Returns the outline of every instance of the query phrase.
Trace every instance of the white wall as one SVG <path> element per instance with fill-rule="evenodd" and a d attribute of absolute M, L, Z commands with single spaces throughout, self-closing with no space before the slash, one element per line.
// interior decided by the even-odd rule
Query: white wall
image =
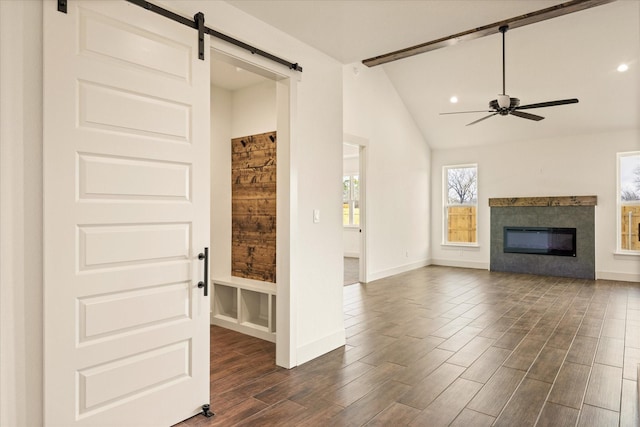
<path fill-rule="evenodd" d="M 344 96 L 344 132 L 368 140 L 366 151 L 366 227 L 367 281 L 373 280 L 426 265 L 430 257 L 430 168 L 431 158 L 430 149 L 388 78 L 383 67 L 368 68 L 359 64 L 343 66 Z"/>
<path fill-rule="evenodd" d="M 276 99 L 276 87 L 274 81 L 265 81 L 265 82 L 245 88 L 237 90 L 232 92 L 231 107 L 231 113 L 232 117 L 231 126 L 231 137 L 234 138 L 275 131 L 277 122 Z"/>
<path fill-rule="evenodd" d="M 304 76 L 284 69 L 282 73 L 294 75 L 291 109 L 292 123 L 288 131 L 292 136 L 290 159 L 291 165 L 291 214 L 293 218 L 290 232 L 292 249 L 289 261 L 291 265 L 292 335 L 292 365 L 302 363 L 345 343 L 342 309 L 342 231 L 339 207 L 341 199 L 340 185 L 342 165 L 342 68 L 340 64 L 308 46 L 220 1 L 175 1 L 159 2 L 189 18 L 199 11 L 205 12 L 206 25 L 281 56 L 299 62 L 304 68 Z M 1 164 L 0 223 L 1 242 L 0 275 L 1 279 L 0 294 L 0 426 L 42 426 L 42 168 L 42 2 L 38 1 L 0 1 L 0 109 L 0 160 Z M 321 208 L 323 215 L 321 224 L 312 224 L 312 208 Z M 267 62 L 246 52 L 237 55 L 258 62 Z M 55 7 L 55 2 L 47 2 L 43 7 Z"/>
<path fill-rule="evenodd" d="M 232 99 L 232 92 L 215 86 L 211 86 L 211 198 L 211 278 L 230 276 L 231 268 L 231 242 L 232 234 L 231 229 L 232 225 L 231 220 L 231 149 Z"/>
<path fill-rule="evenodd" d="M 482 268 L 488 268 L 490 252 L 489 240 L 490 230 L 490 210 L 488 206 L 488 198 L 528 196 L 550 196 L 595 195 L 599 198 L 596 212 L 596 277 L 604 279 L 640 281 L 640 257 L 615 255 L 616 245 L 616 152 L 638 150 L 640 146 L 640 131 L 621 131 L 607 133 L 575 136 L 454 150 L 433 150 L 432 175 L 432 243 L 433 251 L 432 262 L 436 264 Z M 478 238 L 479 248 L 462 248 L 442 245 L 442 165 L 478 163 Z"/>
<path fill-rule="evenodd" d="M 282 73 L 292 75 L 291 126 L 291 142 L 288 150 L 279 151 L 278 165 L 288 161 L 290 165 L 289 231 L 278 229 L 278 234 L 288 231 L 290 255 L 282 264 L 289 263 L 289 282 L 286 297 L 281 292 L 280 283 L 278 289 L 278 312 L 287 301 L 291 308 L 291 367 L 310 360 L 345 343 L 342 301 L 343 296 L 342 226 L 340 209 L 335 208 L 341 204 L 342 148 L 342 66 L 338 62 L 222 1 L 173 0 L 161 2 L 185 16 L 192 16 L 200 10 L 205 14 L 206 25 L 269 52 L 300 64 L 304 73 L 290 72 L 282 66 Z M 236 48 L 228 48 L 239 58 L 258 65 L 269 62 L 247 52 Z M 313 209 L 321 210 L 321 223 L 313 223 Z M 211 43 L 222 47 L 224 42 Z"/>
<path fill-rule="evenodd" d="M 0 137 L 0 358 L 0 426 L 38 426 L 42 424 L 42 295 L 42 93 L 42 3 L 33 1 L 0 1 Z"/>

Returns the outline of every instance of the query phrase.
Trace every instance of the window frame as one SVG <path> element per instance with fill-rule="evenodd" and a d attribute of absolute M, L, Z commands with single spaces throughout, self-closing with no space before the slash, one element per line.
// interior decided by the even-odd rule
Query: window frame
<path fill-rule="evenodd" d="M 640 151 L 628 151 L 626 152 L 618 152 L 616 155 L 616 249 L 615 254 L 622 255 L 640 256 L 640 250 L 626 249 L 622 249 L 622 209 L 623 203 L 621 195 L 622 191 L 621 184 L 621 160 L 623 157 L 640 156 Z M 640 206 L 640 200 L 633 201 L 624 202 L 624 205 Z"/>
<path fill-rule="evenodd" d="M 460 164 L 446 165 L 442 166 L 442 235 L 441 246 L 472 247 L 476 248 L 479 247 L 478 230 L 478 220 L 479 216 L 478 207 L 479 194 L 478 163 L 466 163 L 464 164 Z M 449 205 L 449 198 L 448 171 L 451 169 L 463 169 L 465 168 L 474 168 L 476 175 L 476 192 L 475 203 L 466 205 L 454 204 Z M 448 208 L 451 206 L 475 206 L 475 219 L 476 223 L 475 236 L 475 242 L 457 242 L 448 240 L 448 225 L 449 221 L 448 214 Z"/>

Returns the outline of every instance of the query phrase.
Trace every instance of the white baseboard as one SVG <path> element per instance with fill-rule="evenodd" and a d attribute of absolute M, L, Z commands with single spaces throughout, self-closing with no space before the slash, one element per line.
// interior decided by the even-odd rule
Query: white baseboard
<path fill-rule="evenodd" d="M 634 282 L 640 282 L 640 274 L 632 273 L 606 272 L 608 271 L 596 271 L 596 279 L 609 280 L 619 281 Z"/>
<path fill-rule="evenodd" d="M 345 257 L 354 258 L 358 258 L 360 257 L 360 253 L 358 252 L 345 252 L 343 256 Z"/>
<path fill-rule="evenodd" d="M 316 358 L 346 344 L 346 331 L 343 329 L 332 334 L 320 339 L 297 348 L 296 364 L 300 365 Z"/>
<path fill-rule="evenodd" d="M 405 264 L 398 267 L 369 274 L 366 280 L 369 282 L 402 273 L 429 265 L 429 260 L 425 259 L 414 263 Z"/>
<path fill-rule="evenodd" d="M 489 270 L 489 263 L 485 262 L 475 261 L 467 261 L 444 259 L 431 259 L 431 265 L 454 267 L 467 268 Z"/>

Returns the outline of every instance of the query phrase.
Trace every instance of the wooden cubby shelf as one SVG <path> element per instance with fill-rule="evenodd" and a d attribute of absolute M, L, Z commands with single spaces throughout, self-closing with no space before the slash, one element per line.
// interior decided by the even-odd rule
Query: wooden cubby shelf
<path fill-rule="evenodd" d="M 249 279 L 234 277 L 212 278 L 212 303 L 211 324 L 223 327 L 275 343 L 276 323 L 276 284 Z"/>

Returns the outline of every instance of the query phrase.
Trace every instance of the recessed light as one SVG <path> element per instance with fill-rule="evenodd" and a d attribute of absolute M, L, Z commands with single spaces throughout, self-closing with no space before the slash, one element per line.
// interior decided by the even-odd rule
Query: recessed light
<path fill-rule="evenodd" d="M 457 103 L 458 101 L 458 100 L 457 96 L 453 96 L 450 98 L 450 102 L 453 103 Z"/>
<path fill-rule="evenodd" d="M 628 65 L 624 63 L 622 63 L 617 67 L 617 71 L 620 72 L 624 72 L 628 70 Z"/>

